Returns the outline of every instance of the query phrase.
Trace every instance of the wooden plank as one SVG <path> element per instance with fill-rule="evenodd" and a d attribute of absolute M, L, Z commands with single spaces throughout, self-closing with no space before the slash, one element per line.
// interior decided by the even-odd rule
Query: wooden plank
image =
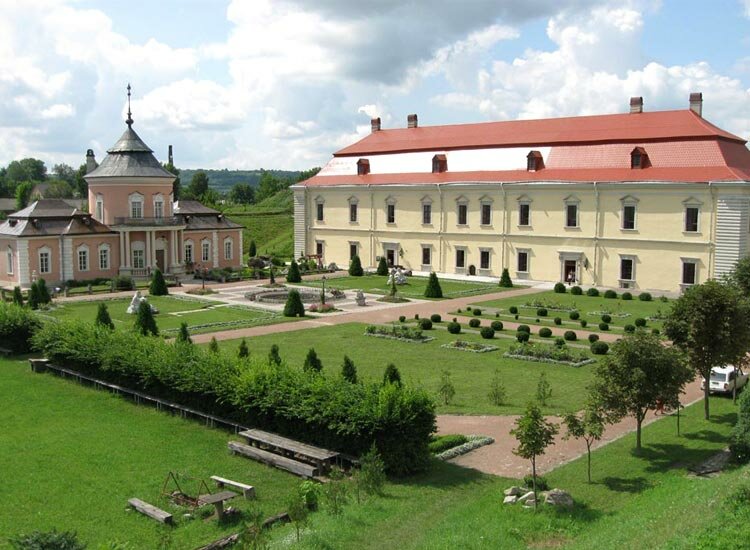
<path fill-rule="evenodd" d="M 310 465 L 256 448 L 238 442 L 230 441 L 227 446 L 231 451 L 265 463 L 278 468 L 286 470 L 301 476 L 311 478 L 317 475 L 318 469 Z"/>
<path fill-rule="evenodd" d="M 322 448 L 300 442 L 275 434 L 256 429 L 252 429 L 239 432 L 240 436 L 244 437 L 250 442 L 254 441 L 263 444 L 286 450 L 301 455 L 305 456 L 317 461 L 327 461 L 337 457 L 339 453 Z"/>
<path fill-rule="evenodd" d="M 169 524 L 173 523 L 173 515 L 164 511 L 137 498 L 130 498 L 127 503 L 139 512 L 152 518 L 162 523 Z"/>
<path fill-rule="evenodd" d="M 199 496 L 198 500 L 198 504 L 201 505 L 214 504 L 232 499 L 238 496 L 238 493 L 231 491 L 224 491 L 212 494 L 204 495 Z"/>
<path fill-rule="evenodd" d="M 213 475 L 209 477 L 214 481 L 215 481 L 218 487 L 222 488 L 226 485 L 238 489 L 242 491 L 245 499 L 249 500 L 255 498 L 255 490 L 253 486 L 239 482 L 231 480 L 218 476 Z"/>
<path fill-rule="evenodd" d="M 9 356 L 12 354 L 12 351 L 9 349 L 2 347 L 0 347 L 0 355 Z"/>

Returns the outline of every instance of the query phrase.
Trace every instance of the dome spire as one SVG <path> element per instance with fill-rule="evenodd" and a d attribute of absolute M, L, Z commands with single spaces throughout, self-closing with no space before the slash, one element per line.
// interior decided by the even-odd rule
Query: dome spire
<path fill-rule="evenodd" d="M 128 116 L 126 120 L 126 124 L 130 127 L 133 123 L 134 122 L 132 118 L 131 107 L 130 100 L 131 102 L 131 87 L 129 83 L 128 83 L 127 87 L 128 105 Z"/>

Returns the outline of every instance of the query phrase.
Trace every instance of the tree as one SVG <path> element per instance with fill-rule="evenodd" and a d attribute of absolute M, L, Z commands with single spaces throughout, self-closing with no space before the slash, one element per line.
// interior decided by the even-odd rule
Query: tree
<path fill-rule="evenodd" d="M 496 368 L 492 379 L 488 396 L 491 403 L 496 406 L 500 406 L 504 403 L 507 393 L 501 379 L 499 369 Z"/>
<path fill-rule="evenodd" d="M 726 277 L 727 281 L 737 286 L 746 297 L 750 296 L 750 256 L 746 256 L 738 261 L 731 272 Z"/>
<path fill-rule="evenodd" d="M 30 287 L 28 294 L 28 304 L 30 308 L 35 310 L 39 308 L 40 302 L 41 304 L 37 282 L 33 282 Z"/>
<path fill-rule="evenodd" d="M 179 330 L 176 340 L 178 343 L 191 344 L 193 343 L 189 333 L 188 326 L 187 322 L 181 322 Z"/>
<path fill-rule="evenodd" d="M 41 278 L 36 281 L 37 287 L 37 292 L 40 305 L 49 304 L 51 301 L 51 297 L 48 289 L 46 285 L 46 281 L 42 278 Z"/>
<path fill-rule="evenodd" d="M 548 401 L 551 397 L 552 391 L 549 383 L 544 372 L 542 372 L 539 378 L 536 390 L 536 398 L 541 406 L 546 406 Z"/>
<path fill-rule="evenodd" d="M 261 170 L 261 175 L 258 184 L 256 195 L 256 201 L 260 202 L 274 195 L 279 191 L 287 187 L 291 183 L 279 178 L 269 171 Z"/>
<path fill-rule="evenodd" d="M 524 414 L 516 420 L 515 428 L 509 432 L 516 438 L 519 444 L 517 448 L 513 451 L 516 455 L 531 461 L 532 469 L 532 478 L 535 510 L 537 505 L 536 470 L 536 460 L 537 456 L 543 455 L 547 447 L 553 443 L 554 437 L 558 432 L 558 426 L 545 420 L 538 405 L 534 403 L 529 403 Z"/>
<path fill-rule="evenodd" d="M 245 338 L 243 338 L 239 346 L 238 351 L 238 357 L 241 358 L 245 358 L 249 356 L 249 351 Z"/>
<path fill-rule="evenodd" d="M 209 189 L 209 178 L 203 170 L 198 170 L 193 175 L 190 183 L 187 188 L 181 191 L 181 198 L 186 199 L 199 200 Z"/>
<path fill-rule="evenodd" d="M 355 480 L 359 499 L 359 490 L 361 489 L 365 494 L 372 495 L 381 495 L 386 478 L 384 463 L 378 452 L 377 448 L 374 443 L 368 452 L 362 455 L 359 461 L 360 467 L 356 474 Z"/>
<path fill-rule="evenodd" d="M 44 198 L 58 198 L 62 199 L 71 198 L 75 195 L 75 190 L 74 186 L 66 181 L 58 179 L 55 179 L 48 182 L 48 186 L 44 194 Z"/>
<path fill-rule="evenodd" d="M 288 283 L 300 283 L 302 280 L 298 264 L 295 260 L 292 260 L 290 267 L 287 274 L 286 279 Z"/>
<path fill-rule="evenodd" d="M 72 186 L 75 186 L 76 174 L 76 170 L 70 166 L 64 163 L 60 163 L 53 166 L 52 172 L 57 179 L 62 180 L 68 183 Z"/>
<path fill-rule="evenodd" d="M 509 274 L 509 270 L 505 267 L 502 272 L 501 277 L 499 284 L 500 287 L 509 288 L 513 287 L 513 284 Z"/>
<path fill-rule="evenodd" d="M 107 306 L 104 302 L 100 302 L 98 306 L 97 316 L 95 321 L 97 325 L 111 329 L 115 329 L 114 324 L 109 314 Z"/>
<path fill-rule="evenodd" d="M 164 296 L 169 294 L 167 286 L 162 273 L 160 269 L 156 268 L 153 272 L 149 288 L 149 293 L 153 296 Z"/>
<path fill-rule="evenodd" d="M 636 449 L 641 450 L 641 426 L 648 410 L 656 407 L 658 401 L 663 402 L 671 401 L 677 397 L 686 383 L 693 377 L 679 349 L 662 345 L 658 337 L 643 331 L 639 331 L 614 343 L 609 352 L 595 368 L 592 390 L 592 402 L 603 411 L 608 422 L 614 422 L 625 416 L 633 416 L 636 421 Z"/>
<path fill-rule="evenodd" d="M 277 344 L 273 344 L 270 349 L 268 359 L 270 365 L 281 365 L 282 361 L 279 352 L 279 348 Z"/>
<path fill-rule="evenodd" d="M 290 496 L 287 502 L 287 513 L 291 522 L 295 527 L 297 543 L 300 541 L 300 531 L 309 523 L 309 510 L 304 498 L 300 493 L 301 492 L 295 490 Z"/>
<path fill-rule="evenodd" d="M 401 386 L 401 378 L 400 373 L 397 368 L 393 363 L 389 363 L 384 372 L 383 385 L 390 384 L 396 384 L 397 386 Z"/>
<path fill-rule="evenodd" d="M 381 257 L 377 267 L 376 274 L 380 276 L 387 276 L 389 272 L 388 269 L 387 263 L 385 257 Z"/>
<path fill-rule="evenodd" d="M 353 384 L 357 384 L 357 371 L 356 367 L 354 363 L 349 357 L 345 355 L 344 358 L 342 368 L 342 377 L 349 382 Z"/>
<path fill-rule="evenodd" d="M 87 166 L 85 163 L 80 165 L 75 175 L 74 184 L 76 196 L 80 198 L 86 198 L 88 195 L 88 185 L 84 177 L 87 172 Z"/>
<path fill-rule="evenodd" d="M 219 346 L 215 336 L 212 336 L 212 337 L 209 343 L 208 350 L 212 353 L 219 353 Z"/>
<path fill-rule="evenodd" d="M 688 288 L 684 294 L 676 300 L 664 326 L 665 334 L 678 346 L 686 352 L 689 364 L 706 382 L 704 390 L 704 418 L 709 419 L 709 384 L 711 369 L 718 365 L 735 364 L 742 359 L 750 347 L 750 302 L 742 294 L 738 287 L 713 281 L 709 281 L 703 284 Z"/>
<path fill-rule="evenodd" d="M 157 336 L 159 332 L 150 304 L 144 300 L 140 302 L 137 312 L 135 323 L 135 327 L 136 331 L 145 336 L 150 334 L 156 336 Z"/>
<path fill-rule="evenodd" d="M 275 285 L 275 278 L 274 267 L 272 264 L 269 268 L 269 284 L 271 285 Z"/>
<path fill-rule="evenodd" d="M 349 268 L 349 275 L 351 276 L 360 277 L 364 275 L 364 272 L 362 266 L 361 261 L 358 255 L 355 255 L 351 260 Z"/>
<path fill-rule="evenodd" d="M 13 295 L 12 299 L 13 303 L 17 305 L 22 306 L 24 305 L 24 301 L 22 292 L 20 287 L 19 286 L 15 286 L 13 290 Z"/>
<path fill-rule="evenodd" d="M 253 258 L 257 256 L 257 249 L 256 244 L 254 240 L 251 240 L 249 244 L 249 252 L 248 254 L 250 258 Z"/>
<path fill-rule="evenodd" d="M 228 197 L 231 202 L 238 204 L 252 204 L 255 199 L 255 192 L 253 187 L 247 183 L 236 183 L 231 189 Z"/>
<path fill-rule="evenodd" d="M 299 291 L 295 289 L 289 291 L 287 300 L 282 314 L 287 317 L 304 317 L 305 313 L 304 308 Z"/>
<path fill-rule="evenodd" d="M 455 395 L 455 388 L 451 380 L 450 376 L 450 372 L 447 370 L 443 370 L 441 373 L 440 383 L 438 389 L 438 394 L 442 400 L 445 405 L 449 405 L 451 401 Z"/>
<path fill-rule="evenodd" d="M 20 210 L 28 206 L 31 198 L 31 194 L 33 190 L 35 184 L 30 181 L 26 181 L 21 183 L 16 187 L 15 194 L 16 203 L 15 206 L 16 210 Z"/>
<path fill-rule="evenodd" d="M 47 168 L 42 160 L 31 158 L 26 158 L 19 161 L 12 161 L 7 168 L 6 177 L 8 181 L 17 184 L 23 181 L 29 181 L 37 183 L 45 181 L 47 177 Z"/>
<path fill-rule="evenodd" d="M 442 298 L 443 296 L 442 290 L 437 276 L 435 272 L 431 272 L 429 276 L 428 282 L 425 291 L 424 296 L 428 298 Z"/>
<path fill-rule="evenodd" d="M 173 200 L 177 201 L 180 199 L 181 189 L 181 181 L 179 176 L 181 171 L 177 168 L 171 163 L 167 162 L 162 164 L 163 168 L 168 172 L 174 175 L 175 179 L 173 183 Z"/>
<path fill-rule="evenodd" d="M 563 418 L 563 422 L 567 428 L 567 432 L 564 438 L 568 439 L 571 437 L 584 440 L 587 447 L 587 473 L 588 483 L 591 483 L 591 447 L 594 442 L 600 440 L 604 432 L 605 418 L 603 413 L 594 404 L 588 404 L 579 417 L 576 413 L 567 413 Z"/>
<path fill-rule="evenodd" d="M 323 367 L 322 363 L 314 349 L 315 348 L 310 348 L 308 352 L 303 366 L 303 370 L 307 372 L 311 372 L 320 373 Z"/>

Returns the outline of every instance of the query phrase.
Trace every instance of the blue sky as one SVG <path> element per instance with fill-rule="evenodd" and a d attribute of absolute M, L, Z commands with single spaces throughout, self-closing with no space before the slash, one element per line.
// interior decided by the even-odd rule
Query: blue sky
<path fill-rule="evenodd" d="M 364 136 L 371 116 L 381 116 L 384 127 L 404 127 L 407 113 L 418 113 L 421 125 L 625 112 L 631 95 L 643 95 L 646 110 L 686 108 L 690 91 L 703 91 L 705 118 L 746 138 L 750 132 L 750 0 L 687 1 L 505 0 L 358 1 L 342 0 L 166 0 L 154 1 L 26 0 L 22 3 L 0 2 L 0 165 L 25 156 L 41 157 L 50 166 L 60 161 L 78 166 L 89 147 L 101 158 L 123 130 L 126 83 L 132 83 L 135 128 L 163 160 L 169 143 L 174 145 L 176 164 L 181 167 L 302 169 L 326 163 L 332 152 Z"/>

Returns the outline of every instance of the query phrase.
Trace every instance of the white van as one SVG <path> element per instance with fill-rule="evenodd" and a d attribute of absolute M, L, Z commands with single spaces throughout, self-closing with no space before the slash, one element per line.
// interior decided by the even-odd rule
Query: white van
<path fill-rule="evenodd" d="M 709 388 L 709 392 L 722 393 L 732 393 L 736 384 L 738 392 L 748 381 L 749 376 L 740 369 L 735 372 L 735 368 L 732 364 L 721 367 L 714 367 L 711 372 Z M 705 380 L 701 380 L 701 391 L 705 386 Z"/>

